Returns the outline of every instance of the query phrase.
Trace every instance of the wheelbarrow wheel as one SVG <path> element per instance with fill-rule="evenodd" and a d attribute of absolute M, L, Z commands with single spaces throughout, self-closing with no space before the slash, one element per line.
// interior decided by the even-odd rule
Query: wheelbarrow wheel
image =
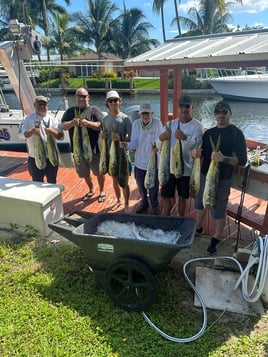
<path fill-rule="evenodd" d="M 152 305 L 156 295 L 156 283 L 153 275 L 146 265 L 139 261 L 131 258 L 121 258 L 111 264 L 107 269 L 105 273 L 105 282 L 106 292 L 114 303 L 119 307 L 125 310 L 138 312 L 146 310 Z"/>

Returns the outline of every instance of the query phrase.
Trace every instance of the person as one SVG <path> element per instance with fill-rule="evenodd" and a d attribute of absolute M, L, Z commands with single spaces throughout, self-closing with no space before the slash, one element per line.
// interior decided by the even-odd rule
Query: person
<path fill-rule="evenodd" d="M 121 98 L 117 91 L 112 90 L 107 93 L 105 103 L 109 110 L 108 114 L 104 117 L 103 122 L 103 130 L 104 130 L 101 134 L 101 138 L 107 138 L 108 143 L 108 147 L 110 147 L 112 140 L 116 142 L 117 157 L 119 158 L 120 141 L 129 141 L 131 138 L 132 122 L 130 118 L 120 110 L 120 106 L 122 102 Z M 113 186 L 114 192 L 117 200 L 114 209 L 115 209 L 121 206 L 121 189 L 119 184 L 118 175 L 114 175 L 116 176 L 112 176 Z M 129 204 L 129 200 L 130 192 L 129 185 L 124 188 L 123 187 L 124 207 L 126 213 L 128 210 Z"/>
<path fill-rule="evenodd" d="M 217 125 L 204 133 L 202 141 L 202 147 L 199 149 L 194 149 L 192 153 L 192 157 L 202 157 L 202 161 L 200 185 L 200 189 L 195 198 L 196 218 L 196 231 L 197 235 L 201 235 L 203 231 L 202 224 L 206 211 L 203 206 L 203 194 L 205 185 L 206 175 L 208 171 L 211 159 L 219 163 L 219 179 L 217 197 L 215 205 L 211 210 L 211 215 L 215 222 L 215 232 L 207 249 L 208 253 L 212 254 L 217 251 L 217 245 L 219 244 L 225 223 L 228 200 L 230 193 L 232 174 L 234 166 L 239 165 L 245 165 L 247 161 L 247 151 L 245 138 L 241 130 L 234 125 L 230 123 L 232 112 L 229 104 L 225 101 L 221 101 L 216 104 L 214 111 L 214 115 Z M 219 137 L 219 148 L 212 147 L 211 138 L 215 145 Z"/>
<path fill-rule="evenodd" d="M 161 121 L 153 117 L 153 110 L 151 104 L 145 103 L 140 105 L 139 116 L 140 114 L 140 119 L 135 120 L 132 125 L 131 141 L 127 143 L 127 150 L 135 150 L 135 155 L 134 174 L 135 178 L 141 198 L 141 200 L 136 209 L 136 214 L 142 214 L 148 209 L 149 205 L 147 194 L 147 190 L 144 184 L 149 159 L 154 145 L 157 143 L 159 136 L 163 129 Z M 149 188 L 149 198 L 151 206 L 151 210 L 152 214 L 156 215 L 160 214 L 159 201 L 158 197 L 159 189 L 159 184 L 157 174 L 156 175 L 155 187 Z"/>
<path fill-rule="evenodd" d="M 197 143 L 201 141 L 203 133 L 203 127 L 200 121 L 192 117 L 193 107 L 193 102 L 191 97 L 187 95 L 183 95 L 178 98 L 179 115 L 179 119 L 175 119 L 170 122 L 170 130 L 167 130 L 159 136 L 160 141 L 171 140 L 170 159 L 170 172 L 169 181 L 161 187 L 162 211 L 162 215 L 170 216 L 171 214 L 174 203 L 175 192 L 177 188 L 178 198 L 178 212 L 179 216 L 185 216 L 186 201 L 189 197 L 189 184 L 191 171 L 193 164 L 193 159 L 191 155 L 191 152 Z M 177 138 L 181 140 L 181 142 L 183 163 L 184 169 L 182 178 L 176 178 L 173 171 L 172 163 L 173 149 Z"/>
<path fill-rule="evenodd" d="M 84 159 L 79 163 L 74 160 L 76 172 L 80 178 L 83 178 L 88 188 L 88 192 L 82 197 L 82 201 L 85 202 L 95 195 L 93 181 L 91 175 L 91 171 L 97 178 L 99 189 L 98 203 L 105 202 L 106 196 L 104 189 L 105 180 L 104 176 L 99 174 L 99 166 L 100 152 L 98 143 L 99 133 L 104 115 L 97 107 L 89 104 L 90 96 L 87 89 L 81 87 L 76 90 L 76 106 L 68 108 L 63 115 L 61 125 L 63 130 L 68 130 L 69 132 L 71 147 L 71 151 L 74 152 L 73 140 L 74 132 L 74 128 L 78 127 L 81 132 L 81 127 L 86 127 L 89 135 L 93 156 L 91 163 Z"/>
<path fill-rule="evenodd" d="M 25 116 L 19 127 L 19 138 L 26 138 L 28 155 L 28 169 L 33 181 L 44 182 L 45 176 L 48 183 L 55 184 L 58 170 L 58 163 L 54 165 L 50 161 L 48 157 L 48 153 L 46 144 L 48 135 L 53 137 L 56 151 L 57 149 L 55 140 L 63 140 L 64 136 L 60 123 L 56 118 L 48 113 L 48 101 L 47 97 L 40 95 L 35 98 L 34 103 L 35 111 Z M 45 151 L 45 161 L 44 168 L 40 168 L 40 165 L 36 164 L 36 137 L 40 135 Z"/>

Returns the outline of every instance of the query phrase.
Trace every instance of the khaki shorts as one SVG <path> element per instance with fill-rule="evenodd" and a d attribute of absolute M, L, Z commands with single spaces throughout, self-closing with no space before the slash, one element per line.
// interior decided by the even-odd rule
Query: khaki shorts
<path fill-rule="evenodd" d="M 75 165 L 76 171 L 79 177 L 82 178 L 88 177 L 91 171 L 95 176 L 100 176 L 99 171 L 100 153 L 96 153 L 98 154 L 93 154 L 92 162 L 90 163 L 84 160 L 78 165 L 75 162 Z"/>

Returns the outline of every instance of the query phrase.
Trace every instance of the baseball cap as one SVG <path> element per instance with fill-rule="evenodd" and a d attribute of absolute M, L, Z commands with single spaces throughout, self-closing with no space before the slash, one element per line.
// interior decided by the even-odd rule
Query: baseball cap
<path fill-rule="evenodd" d="M 151 104 L 147 103 L 144 103 L 140 105 L 140 107 L 139 114 L 146 113 L 152 113 L 153 111 Z"/>
<path fill-rule="evenodd" d="M 40 95 L 41 96 L 37 96 L 35 99 L 35 103 L 43 101 L 42 102 L 48 103 L 48 98 L 44 96 Z"/>
<path fill-rule="evenodd" d="M 107 101 L 108 99 L 117 98 L 115 99 L 120 99 L 120 97 L 117 91 L 109 91 L 108 93 L 107 91 L 106 100 Z"/>
<path fill-rule="evenodd" d="M 224 109 L 230 112 L 231 112 L 231 109 L 229 105 L 226 101 L 223 100 L 219 102 L 215 105 L 214 113 L 216 111 L 218 111 L 222 109 Z"/>
<path fill-rule="evenodd" d="M 190 96 L 186 95 L 183 95 L 179 97 L 178 100 L 178 105 L 182 105 L 186 104 L 191 105 L 193 104 L 192 98 Z"/>

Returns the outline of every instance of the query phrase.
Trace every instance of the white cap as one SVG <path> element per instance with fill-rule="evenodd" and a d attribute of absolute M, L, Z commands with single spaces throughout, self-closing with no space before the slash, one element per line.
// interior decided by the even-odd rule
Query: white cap
<path fill-rule="evenodd" d="M 120 99 L 120 97 L 117 91 L 109 91 L 108 93 L 107 91 L 106 100 L 107 101 L 109 99 L 113 98 Z"/>
<path fill-rule="evenodd" d="M 153 110 L 151 104 L 147 103 L 143 103 L 145 104 L 141 104 L 140 107 L 139 114 L 146 113 L 153 113 Z"/>

